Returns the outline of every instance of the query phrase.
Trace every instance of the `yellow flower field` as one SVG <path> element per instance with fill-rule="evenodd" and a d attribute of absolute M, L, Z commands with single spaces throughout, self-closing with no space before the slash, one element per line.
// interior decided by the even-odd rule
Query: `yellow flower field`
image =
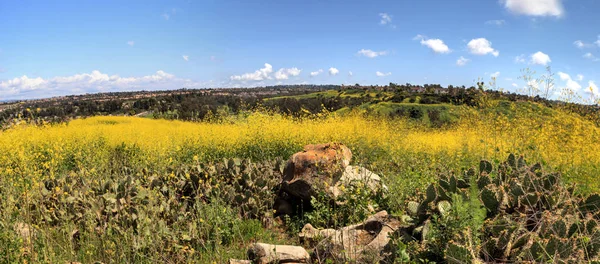
<path fill-rule="evenodd" d="M 56 174 L 72 171 L 99 171 L 107 166 L 110 153 L 115 147 L 122 146 L 133 151 L 135 166 L 147 167 L 160 170 L 172 164 L 191 162 L 195 158 L 201 161 L 216 160 L 226 157 L 246 157 L 258 160 L 279 157 L 286 158 L 307 144 L 334 141 L 342 142 L 353 150 L 356 162 L 365 164 L 392 174 L 384 169 L 391 163 L 400 166 L 418 158 L 426 157 L 428 164 L 419 164 L 432 170 L 437 167 L 450 165 L 455 169 L 481 159 L 502 159 L 512 152 L 524 155 L 526 159 L 540 161 L 563 172 L 577 183 L 595 190 L 600 186 L 591 178 L 599 172 L 600 156 L 600 130 L 594 125 L 574 115 L 552 110 L 551 115 L 541 115 L 532 110 L 518 110 L 513 117 L 472 110 L 464 110 L 463 117 L 458 124 L 450 128 L 438 129 L 427 128 L 399 119 L 392 120 L 369 117 L 357 114 L 339 116 L 331 114 L 316 118 L 300 120 L 275 114 L 257 113 L 213 123 L 195 123 L 127 117 L 96 117 L 71 121 L 67 124 L 39 127 L 23 125 L 0 133 L 0 174 L 3 180 L 15 185 L 35 183 L 37 179 L 53 178 Z"/>
<path fill-rule="evenodd" d="M 66 262 L 74 260 L 86 262 L 119 260 L 123 262 L 154 263 L 168 259 L 176 262 L 223 263 L 229 258 L 243 258 L 245 245 L 255 240 L 277 243 L 283 239 L 289 243 L 296 243 L 272 230 L 263 228 L 260 221 L 252 217 L 240 217 L 240 209 L 259 210 L 261 217 L 269 218 L 274 186 L 279 182 L 278 158 L 286 159 L 307 144 L 335 141 L 345 143 L 353 152 L 353 163 L 363 165 L 381 175 L 389 189 L 387 211 L 404 211 L 405 201 L 441 174 L 461 173 L 483 159 L 492 160 L 495 165 L 513 152 L 522 155 L 530 162 L 541 162 L 546 169 L 559 171 L 583 193 L 600 191 L 596 175 L 600 175 L 600 128 L 576 115 L 529 103 L 510 105 L 510 111 L 504 112 L 490 109 L 459 108 L 460 121 L 447 127 L 433 128 L 422 123 L 403 119 L 389 119 L 357 112 L 342 115 L 330 113 L 303 118 L 296 118 L 265 112 L 246 113 L 214 121 L 197 123 L 129 117 L 107 116 L 73 120 L 64 124 L 38 126 L 21 124 L 0 133 L 0 240 L 0 256 L 10 262 Z M 215 173 L 215 164 L 229 158 L 242 158 L 254 161 L 256 182 L 270 182 L 266 189 L 250 185 L 232 189 L 237 183 L 230 178 L 237 168 L 228 168 L 229 172 Z M 36 235 L 23 236 L 23 226 L 30 231 Z"/>

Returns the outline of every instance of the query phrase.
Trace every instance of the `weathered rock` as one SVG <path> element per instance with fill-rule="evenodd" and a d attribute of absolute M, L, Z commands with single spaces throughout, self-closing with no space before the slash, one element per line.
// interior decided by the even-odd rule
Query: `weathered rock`
<path fill-rule="evenodd" d="M 275 245 L 260 243 L 254 243 L 249 247 L 248 252 L 248 257 L 253 263 L 260 264 L 283 263 L 310 263 L 310 256 L 307 251 L 303 248 L 298 246 L 280 245 Z"/>
<path fill-rule="evenodd" d="M 333 198 L 336 198 L 343 193 L 341 186 L 348 186 L 356 182 L 360 182 L 364 184 L 373 191 L 377 191 L 381 189 L 387 190 L 387 186 L 384 185 L 379 175 L 376 174 L 363 167 L 357 166 L 347 166 L 344 171 L 341 178 L 334 185 L 329 188 L 329 192 L 333 195 Z"/>
<path fill-rule="evenodd" d="M 315 247 L 315 252 L 319 258 L 332 257 L 338 259 L 355 260 L 359 261 L 376 254 L 380 255 L 390 240 L 389 235 L 396 231 L 400 226 L 400 222 L 396 219 L 390 217 L 386 211 L 382 211 L 370 217 L 362 223 L 341 228 L 336 230 L 332 229 L 316 229 L 310 224 L 306 224 L 299 235 L 301 239 L 308 242 Z"/>
<path fill-rule="evenodd" d="M 367 187 L 374 191 L 380 190 L 382 188 L 386 189 L 378 175 L 360 166 L 349 166 L 352 156 L 351 150 L 341 143 L 327 143 L 323 144 L 309 145 L 305 146 L 303 151 L 296 153 L 290 157 L 285 168 L 280 190 L 274 206 L 278 215 L 294 214 L 299 211 L 309 211 L 312 207 L 310 203 L 312 197 L 321 192 L 328 194 L 333 199 L 335 199 L 344 192 L 342 186 L 348 186 L 357 182 L 362 182 Z"/>
<path fill-rule="evenodd" d="M 230 259 L 229 262 L 229 264 L 251 264 L 253 263 L 249 260 L 244 260 Z"/>
<path fill-rule="evenodd" d="M 30 225 L 25 223 L 17 223 L 14 225 L 14 229 L 19 236 L 25 241 L 30 241 L 34 235 L 34 233 Z"/>
<path fill-rule="evenodd" d="M 290 195 L 305 200 L 309 200 L 315 193 L 317 185 L 322 185 L 326 183 L 332 185 L 341 178 L 345 169 L 349 164 L 352 156 L 351 151 L 345 145 L 338 143 L 328 143 L 326 144 L 307 145 L 302 152 L 295 153 L 288 161 L 284 170 L 284 174 L 281 188 Z"/>

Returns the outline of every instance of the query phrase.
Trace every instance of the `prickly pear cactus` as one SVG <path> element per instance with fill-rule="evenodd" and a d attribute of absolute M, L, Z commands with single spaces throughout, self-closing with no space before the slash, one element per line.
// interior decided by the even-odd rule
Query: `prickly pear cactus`
<path fill-rule="evenodd" d="M 586 198 L 576 194 L 562 182 L 560 174 L 546 173 L 539 163 L 529 166 L 523 157 L 510 154 L 507 160 L 495 166 L 490 161 L 481 161 L 477 169 L 469 169 L 462 177 L 452 176 L 441 176 L 437 182 L 428 186 L 421 201 L 410 201 L 407 208 L 412 220 L 411 230 L 417 239 L 421 239 L 421 243 L 426 243 L 424 236 L 418 236 L 431 220 L 445 217 L 453 207 L 451 198 L 460 195 L 467 201 L 474 192 L 469 189 L 472 185 L 476 184 L 478 198 L 487 211 L 486 220 L 479 231 L 480 237 L 467 239 L 463 234 L 446 234 L 457 238 L 448 244 L 443 256 L 437 256 L 432 259 L 443 259 L 450 263 L 495 262 L 554 262 L 565 263 L 594 262 L 600 260 L 600 195 L 594 194 Z M 474 241 L 480 241 L 478 245 L 473 245 Z"/>

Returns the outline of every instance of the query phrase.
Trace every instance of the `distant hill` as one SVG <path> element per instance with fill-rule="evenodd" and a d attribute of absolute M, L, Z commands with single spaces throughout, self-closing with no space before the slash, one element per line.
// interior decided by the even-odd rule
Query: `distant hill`
<path fill-rule="evenodd" d="M 74 118 L 102 115 L 126 115 L 195 121 L 226 114 L 236 114 L 240 112 L 263 108 L 292 115 L 316 114 L 324 111 L 343 113 L 354 109 L 373 114 L 391 117 L 405 117 L 423 121 L 428 124 L 438 126 L 451 123 L 457 118 L 456 106 L 475 107 L 480 106 L 483 101 L 526 102 L 535 102 L 550 108 L 559 108 L 574 112 L 600 125 L 599 106 L 567 103 L 561 101 L 547 100 L 538 96 L 534 97 L 473 87 L 458 87 L 452 86 L 397 84 L 391 83 L 385 86 L 303 85 L 290 85 L 248 88 L 189 89 L 156 91 L 118 92 L 64 96 L 42 99 L 19 101 L 7 101 L 0 103 L 0 125 L 8 123 L 15 119 L 26 118 L 49 122 L 60 122 Z"/>

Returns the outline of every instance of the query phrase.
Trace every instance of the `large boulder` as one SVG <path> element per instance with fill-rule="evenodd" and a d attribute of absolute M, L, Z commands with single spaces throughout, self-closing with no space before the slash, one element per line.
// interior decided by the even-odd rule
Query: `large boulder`
<path fill-rule="evenodd" d="M 326 183 L 332 185 L 341 178 L 345 169 L 349 164 L 352 157 L 351 150 L 344 145 L 339 143 L 328 143 L 324 144 L 309 145 L 305 146 L 303 151 L 293 154 L 286 164 L 281 188 L 291 195 L 303 199 L 310 200 L 316 191 L 314 186 Z"/>
<path fill-rule="evenodd" d="M 291 214 L 300 206 L 304 205 L 303 208 L 309 208 L 311 199 L 318 191 L 326 191 L 328 186 L 334 186 L 337 181 L 341 178 L 345 169 L 350 163 L 352 156 L 350 149 L 341 143 L 327 143 L 323 144 L 308 145 L 304 147 L 303 151 L 293 154 L 288 161 L 284 169 L 283 177 L 279 194 L 275 206 L 276 211 L 280 214 Z"/>
<path fill-rule="evenodd" d="M 394 218 L 390 217 L 386 211 L 381 211 L 370 217 L 362 223 L 357 224 L 337 229 L 316 229 L 311 224 L 306 224 L 299 235 L 300 239 L 314 246 L 314 253 L 316 258 L 321 259 L 326 259 L 345 260 L 362 262 L 366 261 L 370 261 L 374 258 L 378 258 L 383 257 L 384 250 L 390 241 L 390 235 L 400 228 L 401 222 Z"/>
<path fill-rule="evenodd" d="M 304 147 L 303 151 L 293 154 L 287 162 L 284 172 L 280 190 L 274 207 L 278 215 L 294 214 L 300 210 L 307 211 L 312 209 L 310 202 L 312 197 L 319 193 L 325 193 L 334 200 L 343 193 L 341 186 L 347 186 L 357 181 L 363 182 L 366 186 L 375 191 L 385 187 L 381 182 L 380 176 L 362 167 L 349 165 L 352 158 L 352 154 L 349 148 L 340 143 L 327 143 L 323 144 L 308 145 Z"/>

